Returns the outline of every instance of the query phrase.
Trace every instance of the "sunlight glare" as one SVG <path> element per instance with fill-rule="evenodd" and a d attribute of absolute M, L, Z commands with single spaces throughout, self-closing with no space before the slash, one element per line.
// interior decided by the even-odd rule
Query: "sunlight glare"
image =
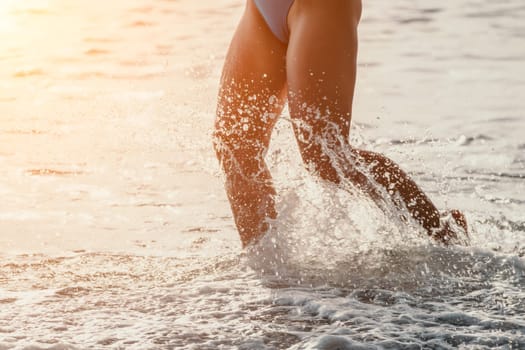
<path fill-rule="evenodd" d="M 13 8 L 16 3 L 16 0 L 0 0 L 0 33 L 10 32 L 14 29 L 15 23 L 12 13 Z"/>

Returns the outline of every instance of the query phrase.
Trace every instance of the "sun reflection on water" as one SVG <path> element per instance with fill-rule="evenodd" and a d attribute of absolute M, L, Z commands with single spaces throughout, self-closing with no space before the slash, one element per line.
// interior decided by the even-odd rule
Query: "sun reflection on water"
<path fill-rule="evenodd" d="M 13 6 L 16 4 L 16 0 L 0 0 L 0 35 L 6 33 L 12 32 L 15 27 L 15 22 L 13 17 L 11 14 L 13 10 Z"/>

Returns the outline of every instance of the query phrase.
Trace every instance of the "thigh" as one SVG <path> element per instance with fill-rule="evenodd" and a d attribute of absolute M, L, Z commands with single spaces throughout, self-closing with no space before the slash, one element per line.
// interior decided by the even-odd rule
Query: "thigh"
<path fill-rule="evenodd" d="M 290 110 L 298 133 L 323 137 L 325 133 L 331 134 L 335 133 L 346 138 L 349 132 L 356 75 L 357 40 L 357 26 L 361 12 L 361 2 L 357 0 L 332 0 L 328 1 L 296 0 L 289 15 L 290 38 L 287 56 L 287 74 Z M 305 135 L 299 135 L 303 140 Z"/>
<path fill-rule="evenodd" d="M 277 39 L 270 30 L 254 5 L 252 0 L 248 0 L 246 9 L 233 38 L 227 54 L 221 80 L 218 102 L 216 125 L 216 135 L 220 141 L 228 147 L 243 152 L 245 158 L 249 157 L 248 152 L 262 152 L 268 145 L 272 129 L 285 103 L 286 69 L 285 64 L 286 46 Z"/>

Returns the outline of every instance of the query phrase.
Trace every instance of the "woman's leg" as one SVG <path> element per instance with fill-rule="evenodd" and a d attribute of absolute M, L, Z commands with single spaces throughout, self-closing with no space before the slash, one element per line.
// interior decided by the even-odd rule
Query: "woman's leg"
<path fill-rule="evenodd" d="M 380 154 L 368 151 L 352 149 L 347 141 L 349 133 L 352 111 L 352 103 L 356 75 L 357 39 L 357 28 L 361 12 L 361 0 L 332 0 L 328 1 L 296 0 L 289 14 L 290 38 L 287 56 L 287 77 L 289 89 L 289 104 L 294 124 L 297 139 L 304 162 L 323 179 L 336 183 L 342 181 L 341 176 L 355 183 L 380 204 L 384 197 L 383 193 L 389 193 L 389 199 L 398 207 L 406 207 L 411 216 L 421 224 L 433 238 L 445 243 L 456 236 L 451 230 L 440 229 L 440 212 L 409 176 L 393 161 Z"/>
<path fill-rule="evenodd" d="M 215 149 L 226 175 L 226 189 L 240 237 L 244 247 L 267 230 L 267 219 L 276 217 L 273 197 L 275 193 L 269 172 L 264 159 L 269 143 L 272 130 L 285 102 L 286 86 L 285 60 L 286 48 L 271 32 L 251 0 L 248 0 L 245 12 L 235 33 L 225 61 L 219 94 L 214 139 Z"/>

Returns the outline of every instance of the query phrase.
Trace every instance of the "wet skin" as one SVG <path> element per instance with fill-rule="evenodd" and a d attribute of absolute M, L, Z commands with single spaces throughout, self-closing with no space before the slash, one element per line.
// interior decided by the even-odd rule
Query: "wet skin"
<path fill-rule="evenodd" d="M 287 102 L 298 146 L 306 167 L 315 175 L 326 181 L 338 184 L 344 181 L 351 181 L 369 195 L 380 207 L 392 202 L 398 209 L 404 209 L 437 241 L 447 244 L 458 237 L 450 225 L 441 223 L 439 211 L 412 179 L 393 161 L 378 153 L 353 148 L 347 141 L 350 130 L 355 82 L 358 39 L 357 29 L 361 14 L 361 0 L 296 0 L 289 11 L 288 22 L 290 33 L 289 43 L 284 44 L 275 37 L 258 11 L 252 0 L 248 0 L 246 8 L 228 50 L 221 80 L 214 137 L 214 146 L 226 176 L 225 186 L 241 241 L 245 246 L 261 237 L 269 229 L 269 220 L 277 217 L 274 200 L 275 194 L 271 176 L 264 158 L 268 148 L 273 127 Z M 466 231 L 466 220 L 460 212 L 452 210 L 451 217 Z"/>

